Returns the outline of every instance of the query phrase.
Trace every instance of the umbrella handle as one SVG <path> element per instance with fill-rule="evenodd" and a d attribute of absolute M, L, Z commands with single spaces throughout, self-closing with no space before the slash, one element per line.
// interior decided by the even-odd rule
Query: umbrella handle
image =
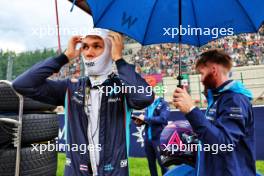
<path fill-rule="evenodd" d="M 182 84 L 183 77 L 182 74 L 182 68 L 181 70 L 182 64 L 181 56 L 182 44 L 182 36 L 180 32 L 179 34 L 179 73 L 177 79 L 179 81 L 177 87 L 179 87 L 183 89 L 185 87 Z M 180 0 L 178 1 L 179 5 L 178 3 L 179 11 L 179 25 L 178 28 L 179 26 L 179 30 L 182 24 L 182 0 Z"/>
<path fill-rule="evenodd" d="M 184 87 L 182 84 L 183 77 L 180 73 L 177 78 L 178 82 L 178 83 L 177 87 L 181 88 L 185 88 Z"/>

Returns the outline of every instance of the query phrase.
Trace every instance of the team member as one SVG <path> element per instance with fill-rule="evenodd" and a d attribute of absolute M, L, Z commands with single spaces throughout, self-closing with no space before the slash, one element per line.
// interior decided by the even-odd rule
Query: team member
<path fill-rule="evenodd" d="M 158 176 L 156 161 L 157 160 L 160 166 L 163 175 L 167 172 L 167 168 L 162 165 L 161 161 L 159 148 L 160 142 L 160 135 L 164 127 L 167 125 L 170 112 L 169 104 L 161 97 L 157 96 L 155 96 L 155 100 L 154 101 L 151 105 L 147 107 L 145 111 L 145 115 L 141 114 L 138 118 L 139 119 L 135 119 L 135 123 L 141 126 L 143 121 L 145 125 L 146 123 L 145 130 L 145 150 L 148 161 L 149 168 L 151 175 L 152 176 Z"/>
<path fill-rule="evenodd" d="M 206 89 L 207 95 L 208 106 L 205 116 L 199 108 L 195 107 L 190 96 L 184 89 L 179 88 L 175 89 L 173 102 L 175 106 L 183 112 L 190 123 L 195 133 L 197 133 L 203 147 L 206 144 L 218 146 L 218 153 L 205 151 L 201 147 L 200 160 L 198 156 L 196 169 L 199 175 L 204 176 L 221 176 L 225 175 L 234 176 L 256 176 L 255 163 L 255 143 L 254 120 L 252 106 L 250 102 L 252 98 L 251 92 L 244 87 L 242 83 L 228 79 L 228 74 L 232 66 L 232 61 L 229 55 L 217 50 L 211 50 L 202 54 L 198 60 L 196 66 L 197 71 L 201 74 L 201 80 Z"/>

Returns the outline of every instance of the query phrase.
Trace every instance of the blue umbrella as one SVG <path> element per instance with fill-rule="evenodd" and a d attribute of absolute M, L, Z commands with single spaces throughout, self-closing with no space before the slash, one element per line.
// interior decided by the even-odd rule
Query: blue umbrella
<path fill-rule="evenodd" d="M 231 33 L 230 32 L 221 31 L 224 35 L 221 35 L 219 30 L 219 36 L 212 34 L 216 32 L 216 30 L 212 31 L 214 27 L 220 29 L 223 28 L 233 28 L 233 34 L 252 32 L 257 32 L 264 19 L 264 0 L 223 0 L 219 1 L 213 0 L 87 0 L 92 12 L 95 27 L 108 28 L 125 34 L 136 40 L 143 45 L 162 43 L 182 43 L 197 46 L 201 46 L 212 40 Z M 178 31 L 172 28 L 179 28 L 180 24 L 184 29 L 201 28 L 206 33 L 207 28 L 211 29 L 210 35 L 190 35 L 184 34 L 180 40 L 178 35 L 168 35 Z"/>
<path fill-rule="evenodd" d="M 107 28 L 125 34 L 134 39 L 143 45 L 163 43 L 176 43 L 187 44 L 195 46 L 201 46 L 215 39 L 225 36 L 242 33 L 257 32 L 264 20 L 264 0 L 223 0 L 219 1 L 213 0 L 86 0 L 90 7 L 92 14 L 95 27 Z M 180 76 L 177 78 L 181 80 L 181 66 L 180 64 L 179 69 Z M 181 60 L 178 61 L 181 64 Z"/>

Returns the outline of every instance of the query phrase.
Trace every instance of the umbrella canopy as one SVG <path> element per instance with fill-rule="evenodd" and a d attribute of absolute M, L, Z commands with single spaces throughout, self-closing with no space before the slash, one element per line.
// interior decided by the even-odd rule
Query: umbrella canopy
<path fill-rule="evenodd" d="M 264 0 L 223 0 L 219 1 L 213 0 L 102 0 L 87 0 L 91 10 L 95 27 L 106 28 L 123 33 L 136 40 L 143 45 L 163 43 L 182 43 L 197 46 L 201 46 L 215 39 L 225 36 L 242 33 L 257 32 L 264 19 Z"/>
<path fill-rule="evenodd" d="M 264 0 L 251 0 L 250 2 L 246 0 L 223 0 L 219 1 L 213 0 L 86 0 L 89 5 L 93 18 L 95 27 L 105 28 L 125 34 L 134 39 L 143 45 L 166 43 L 174 43 L 187 44 L 199 47 L 215 39 L 226 36 L 243 33 L 257 32 L 264 20 Z M 177 79 L 179 80 L 179 86 L 181 86 L 182 75 L 181 66 L 181 45 L 179 45 L 179 75 Z"/>

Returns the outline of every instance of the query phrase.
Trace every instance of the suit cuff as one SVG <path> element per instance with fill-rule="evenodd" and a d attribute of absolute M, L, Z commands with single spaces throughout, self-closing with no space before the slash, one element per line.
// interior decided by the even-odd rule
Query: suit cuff
<path fill-rule="evenodd" d="M 190 123 L 191 125 L 194 129 L 194 130 L 198 128 L 200 126 L 204 124 L 206 120 L 202 111 L 197 107 L 195 107 L 192 111 L 185 115 L 185 116 Z"/>
<path fill-rule="evenodd" d="M 147 117 L 145 117 L 144 120 L 145 123 L 150 124 L 150 119 Z"/>
<path fill-rule="evenodd" d="M 67 57 L 63 52 L 62 54 L 61 54 L 58 56 L 54 58 L 55 62 L 59 64 L 61 66 L 62 66 L 68 63 L 69 61 Z"/>

